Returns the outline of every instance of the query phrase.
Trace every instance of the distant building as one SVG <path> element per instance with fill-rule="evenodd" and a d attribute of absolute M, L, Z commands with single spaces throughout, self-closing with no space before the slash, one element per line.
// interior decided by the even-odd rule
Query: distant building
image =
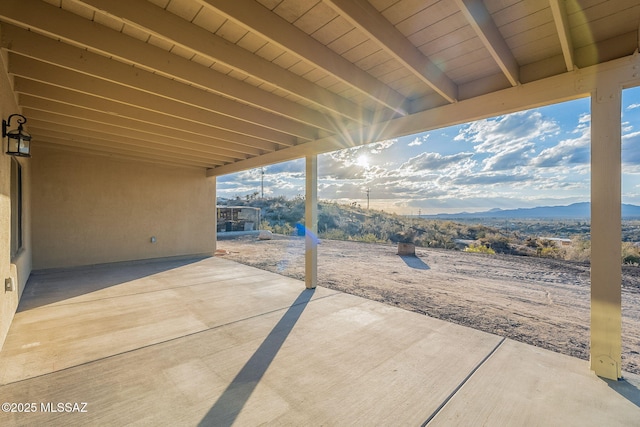
<path fill-rule="evenodd" d="M 242 206 L 216 206 L 217 216 L 217 232 L 248 231 L 258 230 L 260 225 L 260 208 Z"/>

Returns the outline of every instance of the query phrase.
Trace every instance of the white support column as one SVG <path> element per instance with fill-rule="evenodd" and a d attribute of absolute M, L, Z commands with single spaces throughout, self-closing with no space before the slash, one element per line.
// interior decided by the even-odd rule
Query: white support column
<path fill-rule="evenodd" d="M 591 368 L 598 376 L 616 380 L 621 378 L 621 275 L 621 87 L 613 82 L 601 82 L 591 100 L 591 327 L 590 358 Z"/>
<path fill-rule="evenodd" d="M 217 180 L 215 176 L 211 177 L 208 177 L 210 184 L 212 188 L 213 198 L 213 206 L 214 210 L 213 217 L 213 242 L 214 240 L 213 249 L 213 254 L 215 254 L 217 247 L 217 239 L 218 235 L 217 230 L 217 217 L 218 213 L 217 204 Z"/>
<path fill-rule="evenodd" d="M 318 242 L 317 233 L 318 211 L 317 188 L 317 155 L 310 155 L 306 157 L 306 184 L 305 207 L 305 224 L 306 228 L 305 237 L 305 286 L 309 289 L 315 288 L 317 284 L 317 246 Z"/>

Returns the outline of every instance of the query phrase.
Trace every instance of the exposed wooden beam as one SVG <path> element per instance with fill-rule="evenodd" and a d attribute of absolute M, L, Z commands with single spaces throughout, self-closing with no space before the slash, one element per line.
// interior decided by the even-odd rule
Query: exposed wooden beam
<path fill-rule="evenodd" d="M 181 131 L 229 141 L 229 146 L 235 145 L 239 149 L 241 144 L 251 149 L 258 149 L 264 152 L 274 151 L 278 148 L 273 142 L 258 140 L 250 136 L 236 133 L 221 129 L 217 129 L 195 121 L 190 122 L 185 127 L 185 119 L 147 110 L 101 98 L 27 79 L 16 77 L 15 82 L 15 90 L 19 93 L 56 101 L 96 111 L 100 111 L 119 116 L 133 118 L 140 121 Z"/>
<path fill-rule="evenodd" d="M 185 120 L 183 127 L 189 127 L 189 122 L 196 122 L 219 129 L 245 135 L 252 138 L 261 139 L 283 146 L 294 146 L 297 142 L 296 138 L 278 131 L 251 124 L 198 107 L 178 102 L 147 92 L 137 90 L 104 80 L 68 70 L 11 53 L 9 63 L 9 73 L 29 79 L 47 83 L 56 86 L 122 104 L 126 106 L 152 111 Z"/>
<path fill-rule="evenodd" d="M 183 47 L 215 62 L 220 62 L 304 99 L 323 110 L 361 123 L 368 120 L 369 112 L 363 110 L 357 105 L 336 94 L 315 85 L 311 82 L 213 34 L 206 30 L 191 23 L 144 0 L 132 0 L 125 2 L 116 2 L 109 0 L 86 0 L 82 2 L 98 10 L 119 18 L 131 25 L 149 32 L 162 39 Z M 252 89 L 246 87 L 234 94 L 235 98 L 245 99 L 244 93 Z M 217 85 L 219 91 L 230 92 L 223 85 Z M 233 89 L 241 85 L 237 80 L 230 85 Z M 270 100 L 272 108 L 283 109 L 277 107 L 275 100 Z M 300 115 L 288 107 L 287 114 Z M 310 111 L 306 111 L 307 116 L 313 115 L 314 120 L 319 119 Z M 226 76 L 221 78 L 225 82 L 232 78 Z M 263 99 L 269 96 L 264 94 L 259 98 Z M 155 66 L 162 70 L 163 66 Z M 249 4 L 243 1 L 244 6 Z"/>
<path fill-rule="evenodd" d="M 32 152 L 37 154 L 37 150 L 42 147 L 52 148 L 56 150 L 80 154 L 86 154 L 94 156 L 106 157 L 112 159 L 131 161 L 133 160 L 137 162 L 163 166 L 176 167 L 187 169 L 207 170 L 207 167 L 198 166 L 185 162 L 177 162 L 169 160 L 164 160 L 144 157 L 144 155 L 130 152 L 125 154 L 117 152 L 117 150 L 110 151 L 106 151 L 100 148 L 71 146 L 57 143 L 53 140 L 40 140 L 32 142 Z"/>
<path fill-rule="evenodd" d="M 507 44 L 498 29 L 489 13 L 481 0 L 455 0 L 459 8 L 484 45 L 507 78 L 513 87 L 519 84 L 519 67 Z"/>
<path fill-rule="evenodd" d="M 138 68 L 134 68 L 125 64 L 33 33 L 12 26 L 8 31 L 3 31 L 2 45 L 12 52 L 85 74 L 103 79 L 123 86 L 153 94 L 199 108 L 218 113 L 253 124 L 284 132 L 305 140 L 313 140 L 319 138 L 318 130 L 302 123 L 230 99 Z"/>
<path fill-rule="evenodd" d="M 162 126 L 84 108 L 26 94 L 20 94 L 19 99 L 25 114 L 29 117 L 35 117 L 50 121 L 86 121 L 89 125 L 98 129 L 104 126 L 116 129 L 121 129 L 124 133 L 137 132 L 147 134 L 149 139 L 180 141 L 185 145 L 195 148 L 210 149 L 221 155 L 238 160 L 265 153 L 262 150 L 241 145 L 230 144 L 229 142 Z"/>
<path fill-rule="evenodd" d="M 340 115 L 333 120 L 329 120 L 319 112 L 260 89 L 144 42 L 81 18 L 66 11 L 35 0 L 26 0 L 22 2 L 0 2 L 0 18 L 16 25 L 25 25 L 29 28 L 42 32 L 56 39 L 60 38 L 82 47 L 98 51 L 109 57 L 114 57 L 120 60 L 180 81 L 200 87 L 268 110 L 292 119 L 328 130 L 334 129 L 335 123 L 340 117 L 361 122 L 369 120 L 366 114 L 354 104 L 335 95 L 335 100 L 320 96 L 313 104 L 331 114 Z M 342 104 L 336 104 L 337 100 L 342 100 Z M 33 9 L 35 14 L 28 14 Z"/>
<path fill-rule="evenodd" d="M 458 96 L 456 84 L 452 81 L 434 64 L 426 57 L 401 33 L 366 0 L 324 0 L 342 13 L 340 15 L 377 42 L 386 52 L 397 60 L 423 82 L 449 102 L 456 102 Z"/>
<path fill-rule="evenodd" d="M 549 0 L 550 5 L 556 29 L 562 49 L 562 51 L 567 71 L 572 71 L 575 67 L 573 43 L 571 37 L 567 15 L 565 0 Z"/>
<path fill-rule="evenodd" d="M 321 69 L 383 106 L 403 115 L 407 114 L 407 100 L 400 94 L 367 73 L 285 20 L 257 2 L 245 2 L 222 0 L 199 0 L 200 3 L 215 10 L 229 19 L 249 29 Z"/>
<path fill-rule="evenodd" d="M 202 159 L 186 159 L 182 156 L 161 154 L 123 144 L 102 141 L 97 139 L 83 138 L 74 137 L 64 134 L 56 134 L 48 132 L 42 132 L 37 129 L 31 130 L 33 140 L 40 144 L 54 144 L 81 149 L 89 149 L 98 150 L 105 153 L 117 154 L 122 156 L 142 158 L 170 163 L 207 168 L 211 168 L 213 164 Z"/>
<path fill-rule="evenodd" d="M 220 165 L 234 162 L 239 159 L 220 155 L 212 149 L 208 150 L 193 148 L 176 140 L 158 138 L 148 139 L 148 134 L 131 132 L 111 126 L 101 125 L 83 120 L 60 117 L 48 116 L 50 120 L 44 120 L 42 115 L 37 114 L 29 117 L 29 129 L 34 128 L 49 131 L 62 132 L 71 135 L 101 139 L 125 143 L 154 151 L 190 155 L 194 160 L 199 158 L 215 161 Z"/>

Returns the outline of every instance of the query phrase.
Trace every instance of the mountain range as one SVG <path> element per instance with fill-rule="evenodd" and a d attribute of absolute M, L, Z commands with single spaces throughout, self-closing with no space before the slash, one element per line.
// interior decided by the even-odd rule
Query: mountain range
<path fill-rule="evenodd" d="M 496 208 L 488 211 L 471 213 L 465 212 L 449 214 L 421 215 L 422 218 L 437 219 L 460 219 L 483 218 L 508 218 L 531 219 L 590 219 L 590 202 L 581 202 L 563 206 L 546 206 L 530 208 L 522 208 L 505 210 Z M 640 218 L 640 206 L 627 204 L 622 204 L 622 217 L 626 219 L 633 218 Z"/>

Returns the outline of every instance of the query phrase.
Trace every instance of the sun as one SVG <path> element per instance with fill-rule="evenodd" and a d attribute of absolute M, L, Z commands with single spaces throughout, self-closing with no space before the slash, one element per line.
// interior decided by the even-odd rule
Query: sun
<path fill-rule="evenodd" d="M 370 166 L 369 161 L 369 157 L 366 155 L 360 155 L 356 160 L 356 164 L 364 168 L 368 168 Z"/>

